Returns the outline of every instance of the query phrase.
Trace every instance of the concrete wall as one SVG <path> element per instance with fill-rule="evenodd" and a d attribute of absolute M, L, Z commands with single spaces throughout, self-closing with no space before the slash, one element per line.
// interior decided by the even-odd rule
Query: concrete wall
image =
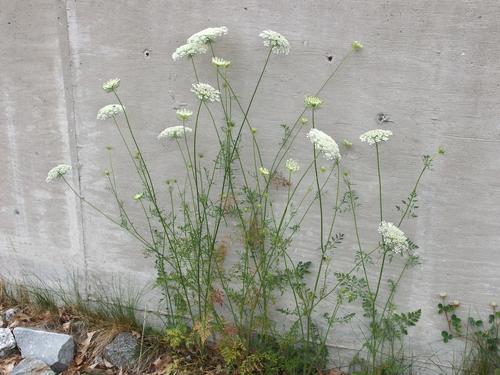
<path fill-rule="evenodd" d="M 63 276 L 75 269 L 87 280 L 87 276 L 127 275 L 142 284 L 152 280 L 152 263 L 133 240 L 85 207 L 63 185 L 47 185 L 44 181 L 47 170 L 59 162 L 71 163 L 75 170 L 73 182 L 86 197 L 115 212 L 101 172 L 108 167 L 105 145 L 120 145 L 111 123 L 95 121 L 96 110 L 113 100 L 99 88 L 104 80 L 117 76 L 123 80 L 120 89 L 147 155 L 159 180 L 182 176 L 177 153 L 158 144 L 155 135 L 174 120 L 174 107 L 195 103 L 188 87 L 193 80 L 189 63 L 174 64 L 169 56 L 190 34 L 209 26 L 227 25 L 231 33 L 217 44 L 218 54 L 232 60 L 231 76 L 243 102 L 247 102 L 265 56 L 258 33 L 267 28 L 282 32 L 292 44 L 290 56 L 273 58 L 251 117 L 268 151 L 279 141 L 280 123 L 292 121 L 301 108 L 304 95 L 316 91 L 355 39 L 363 42 L 366 48 L 346 65 L 322 95 L 326 106 L 318 115 L 319 126 L 339 140 L 352 139 L 355 145 L 343 158 L 361 197 L 362 233 L 375 241 L 377 183 L 372 149 L 358 141 L 359 134 L 376 126 L 374 119 L 378 112 L 388 113 L 393 122 L 386 124 L 396 135 L 382 150 L 387 218 L 396 217 L 394 205 L 408 194 L 416 177 L 421 155 L 431 153 L 441 144 L 448 152 L 425 178 L 420 193 L 419 216 L 404 227 L 419 246 L 422 264 L 409 273 L 400 293 L 400 304 L 410 309 L 423 307 L 423 318 L 419 329 L 413 332 L 412 347 L 417 352 L 446 349 L 438 345 L 442 322 L 435 314 L 436 294 L 445 291 L 481 312 L 500 294 L 499 254 L 500 228 L 500 128 L 499 85 L 500 6 L 496 0 L 389 1 L 331 0 L 304 1 L 286 0 L 210 1 L 0 0 L 0 31 L 2 38 L 0 61 L 0 169 L 0 275 L 11 277 L 35 273 L 43 277 Z M 314 259 L 318 231 L 313 214 L 295 245 L 296 258 Z M 115 152 L 116 168 L 124 196 L 131 196 L 139 188 L 119 147 Z M 346 326 L 333 334 L 331 345 L 356 349 L 358 340 Z M 337 256 L 336 267 L 343 270 L 353 261 L 352 241 Z M 304 138 L 294 152 L 297 158 L 307 160 Z M 214 148 L 208 132 L 202 153 Z M 202 68 L 201 75 L 210 81 L 208 68 Z"/>

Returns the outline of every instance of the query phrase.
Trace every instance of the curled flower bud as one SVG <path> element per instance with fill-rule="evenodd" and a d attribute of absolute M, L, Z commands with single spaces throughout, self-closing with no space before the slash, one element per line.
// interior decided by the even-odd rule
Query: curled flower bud
<path fill-rule="evenodd" d="M 497 303 L 493 301 L 493 302 L 490 303 L 490 305 L 494 311 L 497 307 Z"/>
<path fill-rule="evenodd" d="M 262 166 L 260 168 L 259 166 L 259 171 L 261 175 L 266 176 L 268 176 L 270 172 L 269 171 L 268 169 Z"/>
<path fill-rule="evenodd" d="M 304 117 L 301 117 L 300 121 L 302 125 L 304 125 L 308 123 L 308 119 Z"/>
<path fill-rule="evenodd" d="M 460 301 L 458 300 L 454 300 L 449 304 L 451 305 L 455 307 L 461 306 L 460 305 Z"/>
<path fill-rule="evenodd" d="M 344 139 L 342 143 L 346 148 L 348 148 L 352 147 L 353 143 L 346 139 Z"/>

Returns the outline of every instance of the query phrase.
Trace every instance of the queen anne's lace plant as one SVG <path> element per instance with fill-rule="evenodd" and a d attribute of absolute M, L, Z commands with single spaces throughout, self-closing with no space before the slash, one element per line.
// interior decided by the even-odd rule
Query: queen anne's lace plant
<path fill-rule="evenodd" d="M 176 114 L 179 120 L 183 121 L 187 121 L 191 117 L 193 113 L 192 111 L 185 108 L 182 108 L 178 110 L 177 109 Z"/>
<path fill-rule="evenodd" d="M 222 58 L 217 57 L 213 57 L 212 60 L 212 64 L 216 66 L 216 67 L 220 67 L 227 68 L 231 63 L 230 61 L 222 59 Z"/>
<path fill-rule="evenodd" d="M 50 170 L 46 178 L 46 182 L 49 183 L 63 176 L 69 171 L 71 170 L 71 166 L 70 166 L 66 164 L 60 164 Z"/>
<path fill-rule="evenodd" d="M 176 49 L 176 50 L 172 55 L 172 60 L 177 61 L 185 57 L 193 57 L 194 55 L 203 54 L 207 52 L 207 48 L 204 45 L 196 43 L 189 43 L 182 45 Z"/>
<path fill-rule="evenodd" d="M 375 129 L 364 133 L 360 136 L 360 140 L 363 142 L 367 143 L 370 145 L 381 142 L 385 142 L 389 140 L 390 136 L 394 135 L 393 134 L 392 131 L 388 130 L 379 129 Z"/>
<path fill-rule="evenodd" d="M 159 134 L 157 138 L 160 140 L 163 139 L 177 139 L 181 138 L 187 134 L 192 133 L 192 129 L 188 127 L 179 125 L 180 126 L 175 126 L 169 127 L 164 130 Z"/>
<path fill-rule="evenodd" d="M 404 250 L 408 249 L 408 241 L 403 231 L 402 231 L 396 226 L 392 223 L 383 221 L 379 225 L 378 232 L 382 235 L 385 248 L 390 251 L 397 254 L 402 254 Z"/>
<path fill-rule="evenodd" d="M 277 32 L 270 30 L 263 30 L 259 35 L 264 41 L 264 45 L 271 47 L 273 53 L 277 54 L 281 54 L 288 55 L 290 50 L 290 44 L 288 40 L 281 34 Z"/>
<path fill-rule="evenodd" d="M 262 166 L 260 167 L 259 168 L 259 172 L 264 176 L 268 176 L 270 172 L 269 171 L 268 169 Z"/>
<path fill-rule="evenodd" d="M 214 88 L 210 85 L 205 83 L 197 83 L 192 85 L 192 87 L 191 92 L 192 92 L 202 101 L 207 101 L 211 102 L 220 101 L 220 92 Z"/>
<path fill-rule="evenodd" d="M 323 102 L 319 97 L 315 96 L 306 96 L 304 100 L 305 106 L 309 108 L 313 108 L 313 109 L 317 108 L 321 106 Z"/>
<path fill-rule="evenodd" d="M 97 119 L 100 120 L 106 120 L 115 116 L 123 112 L 124 108 L 119 104 L 110 104 L 100 109 L 97 114 Z"/>
<path fill-rule="evenodd" d="M 120 79 L 119 78 L 115 78 L 109 80 L 102 85 L 103 90 L 109 93 L 115 90 L 119 87 L 120 83 Z"/>
<path fill-rule="evenodd" d="M 300 169 L 300 167 L 296 160 L 290 159 L 288 159 L 285 163 L 285 167 L 290 173 L 294 173 L 299 171 Z"/>
<path fill-rule="evenodd" d="M 219 27 L 213 27 L 202 30 L 194 34 L 186 40 L 188 43 L 205 44 L 209 42 L 213 42 L 219 37 L 224 35 L 228 33 L 228 28 L 224 26 Z"/>
<path fill-rule="evenodd" d="M 315 128 L 310 130 L 307 136 L 316 149 L 328 160 L 340 160 L 341 158 L 338 145 L 330 136 L 323 132 Z"/>

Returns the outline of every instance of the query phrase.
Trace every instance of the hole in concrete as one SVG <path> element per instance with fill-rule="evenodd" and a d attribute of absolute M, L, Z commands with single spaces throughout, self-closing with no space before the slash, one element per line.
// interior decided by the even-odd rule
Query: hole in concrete
<path fill-rule="evenodd" d="M 376 121 L 380 124 L 388 122 L 392 122 L 390 118 L 390 115 L 386 113 L 380 112 L 376 115 Z"/>
<path fill-rule="evenodd" d="M 327 55 L 327 60 L 330 62 L 334 61 L 333 60 L 333 56 L 331 55 Z"/>
<path fill-rule="evenodd" d="M 146 58 L 150 58 L 151 54 L 151 50 L 147 49 L 146 48 L 143 52 L 144 57 Z"/>

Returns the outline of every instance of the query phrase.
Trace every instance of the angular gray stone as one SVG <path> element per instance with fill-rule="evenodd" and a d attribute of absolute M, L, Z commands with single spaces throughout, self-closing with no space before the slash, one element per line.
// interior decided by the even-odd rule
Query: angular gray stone
<path fill-rule="evenodd" d="M 2 319 L 7 323 L 10 323 L 11 321 L 18 312 L 20 310 L 17 308 L 10 308 L 6 310 L 5 310 L 2 315 Z"/>
<path fill-rule="evenodd" d="M 130 333 L 126 332 L 122 332 L 116 336 L 112 342 L 105 347 L 104 352 L 104 358 L 112 364 L 117 367 L 122 368 L 130 367 L 135 361 L 138 349 L 138 342 L 135 336 Z"/>
<path fill-rule="evenodd" d="M 55 371 L 54 373 L 47 364 L 40 360 L 31 358 L 26 358 L 17 364 L 12 371 L 10 375 L 55 375 Z"/>
<path fill-rule="evenodd" d="M 11 354 L 16 347 L 16 342 L 12 333 L 10 329 L 6 328 L 0 328 L 0 360 Z"/>
<path fill-rule="evenodd" d="M 56 373 L 61 372 L 68 368 L 74 356 L 75 348 L 73 337 L 69 335 L 50 332 L 20 327 L 16 327 L 13 332 L 17 345 L 21 352 L 22 358 L 32 358 L 41 360 L 51 367 Z"/>

